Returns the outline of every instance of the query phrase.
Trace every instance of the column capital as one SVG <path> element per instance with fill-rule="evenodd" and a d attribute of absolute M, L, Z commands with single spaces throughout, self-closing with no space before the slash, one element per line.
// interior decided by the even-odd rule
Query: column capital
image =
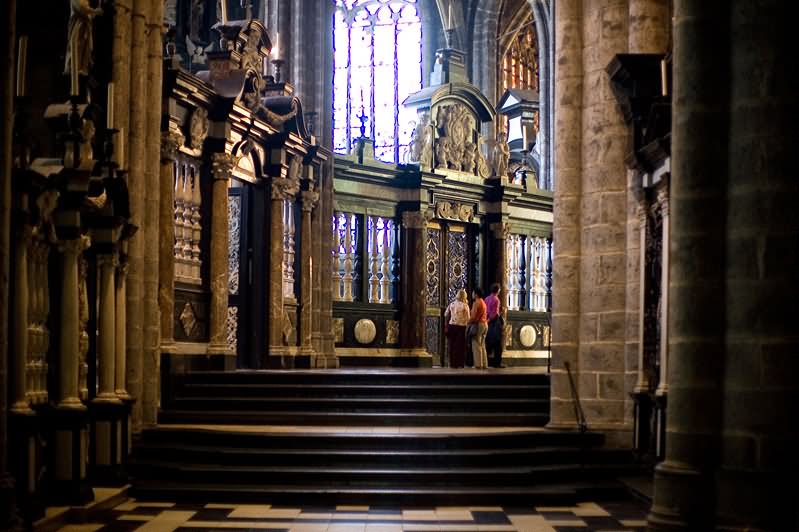
<path fill-rule="evenodd" d="M 233 169 L 236 165 L 233 156 L 227 153 L 223 153 L 213 153 L 211 160 L 211 173 L 214 180 L 227 180 L 231 177 Z"/>
<path fill-rule="evenodd" d="M 84 251 L 90 247 L 91 241 L 90 237 L 86 235 L 82 235 L 77 238 L 73 239 L 60 240 L 58 243 L 58 250 L 65 255 L 79 255 Z"/>
<path fill-rule="evenodd" d="M 115 268 L 120 265 L 117 253 L 103 253 L 97 255 L 97 266 L 99 270 L 105 267 L 110 267 Z"/>
<path fill-rule="evenodd" d="M 299 180 L 289 178 L 273 177 L 271 183 L 271 198 L 274 200 L 290 200 L 294 199 L 298 192 L 300 187 Z"/>
<path fill-rule="evenodd" d="M 428 221 L 429 221 L 430 217 L 426 211 L 406 211 L 402 213 L 402 225 L 407 229 L 425 229 Z"/>
<path fill-rule="evenodd" d="M 301 193 L 302 209 L 305 212 L 310 212 L 315 208 L 318 203 L 319 199 L 319 193 L 315 191 L 311 190 L 306 190 Z"/>
<path fill-rule="evenodd" d="M 500 240 L 505 240 L 509 237 L 511 228 L 509 223 L 505 222 L 497 222 L 489 225 L 489 229 L 491 230 L 493 235 L 495 239 Z"/>
<path fill-rule="evenodd" d="M 669 215 L 669 202 L 670 196 L 668 188 L 664 186 L 657 190 L 657 202 L 661 210 L 662 217 L 665 217 Z"/>
<path fill-rule="evenodd" d="M 162 163 L 167 163 L 175 160 L 179 149 L 185 143 L 185 138 L 181 132 L 176 130 L 170 130 L 161 132 L 161 139 L 160 154 Z"/>

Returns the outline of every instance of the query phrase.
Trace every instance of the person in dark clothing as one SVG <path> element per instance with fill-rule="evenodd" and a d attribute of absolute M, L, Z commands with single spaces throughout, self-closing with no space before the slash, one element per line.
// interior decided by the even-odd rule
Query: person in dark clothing
<path fill-rule="evenodd" d="M 499 297 L 501 290 L 500 285 L 495 283 L 491 288 L 491 293 L 485 300 L 487 309 L 488 329 L 486 340 L 486 350 L 490 358 L 490 366 L 497 368 L 502 367 L 501 361 L 503 352 L 503 342 L 504 320 L 501 314 L 501 303 Z"/>

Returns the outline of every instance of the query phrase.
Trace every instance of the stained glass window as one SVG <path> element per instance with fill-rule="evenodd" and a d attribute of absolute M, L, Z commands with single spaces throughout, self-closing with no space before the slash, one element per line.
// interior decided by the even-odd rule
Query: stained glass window
<path fill-rule="evenodd" d="M 356 138 L 361 137 L 361 118 L 366 117 L 365 137 L 375 139 L 375 158 L 387 162 L 402 161 L 411 139 L 416 112 L 404 108 L 401 104 L 409 95 L 421 89 L 422 80 L 421 57 L 422 28 L 417 0 L 336 0 L 334 24 L 334 75 L 333 86 L 334 150 L 338 153 L 348 154 Z"/>

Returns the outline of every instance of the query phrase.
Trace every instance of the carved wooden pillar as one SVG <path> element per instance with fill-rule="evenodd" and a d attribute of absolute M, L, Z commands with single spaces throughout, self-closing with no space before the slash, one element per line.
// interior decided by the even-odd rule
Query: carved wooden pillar
<path fill-rule="evenodd" d="M 160 197 L 159 212 L 159 304 L 161 315 L 161 352 L 172 352 L 174 345 L 174 299 L 175 277 L 175 259 L 174 255 L 175 237 L 174 211 L 175 207 L 175 179 L 174 164 L 177 152 L 184 142 L 184 136 L 177 130 L 171 130 L 161 133 L 160 171 L 159 188 Z"/>
<path fill-rule="evenodd" d="M 306 190 L 301 193 L 302 215 L 301 224 L 300 275 L 300 353 L 310 355 L 314 353 L 312 342 L 312 310 L 315 303 L 312 298 L 312 288 L 311 284 L 312 274 L 312 228 L 311 213 L 315 208 L 318 202 L 319 194 L 312 190 Z"/>
<path fill-rule="evenodd" d="M 424 266 L 425 248 L 425 232 L 427 221 L 425 213 L 420 211 L 412 212 L 408 211 L 402 214 L 402 223 L 404 231 L 404 244 L 402 262 L 404 281 L 402 285 L 401 347 L 405 354 L 419 356 L 426 353 L 425 340 L 425 290 L 426 282 Z"/>
<path fill-rule="evenodd" d="M 213 181 L 212 190 L 210 260 L 209 268 L 210 274 L 211 300 L 209 320 L 210 340 L 209 353 L 216 354 L 231 354 L 227 341 L 227 315 L 229 288 L 228 258 L 229 254 L 228 191 L 228 185 L 233 167 L 233 161 L 231 155 L 224 153 L 215 153 L 212 158 L 211 171 Z"/>

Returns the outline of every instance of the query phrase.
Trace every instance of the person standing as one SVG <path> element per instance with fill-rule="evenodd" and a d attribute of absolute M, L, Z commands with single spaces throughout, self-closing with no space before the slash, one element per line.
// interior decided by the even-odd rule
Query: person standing
<path fill-rule="evenodd" d="M 487 310 L 488 330 L 486 338 L 486 346 L 487 354 L 492 354 L 491 367 L 498 368 L 502 367 L 501 362 L 503 350 L 503 344 L 504 320 L 500 312 L 501 307 L 499 297 L 501 290 L 500 285 L 495 283 L 491 288 L 491 294 L 485 300 Z"/>
<path fill-rule="evenodd" d="M 460 289 L 456 294 L 455 299 L 450 303 L 445 312 L 446 328 L 446 332 L 448 339 L 450 367 L 457 368 L 463 368 L 465 363 L 466 343 L 466 329 L 469 322 L 470 314 L 467 298 L 467 294 L 464 289 Z"/>
<path fill-rule="evenodd" d="M 469 326 L 472 331 L 471 338 L 471 343 L 474 359 L 474 367 L 477 369 L 485 369 L 487 366 L 487 355 L 485 345 L 485 340 L 487 332 L 487 311 L 482 292 L 478 287 L 473 290 L 473 302 L 469 322 Z"/>

